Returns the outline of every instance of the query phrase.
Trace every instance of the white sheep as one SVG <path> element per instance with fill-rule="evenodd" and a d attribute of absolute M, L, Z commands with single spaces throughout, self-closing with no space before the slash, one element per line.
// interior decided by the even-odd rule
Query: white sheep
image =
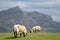
<path fill-rule="evenodd" d="M 13 28 L 14 36 L 17 37 L 17 34 L 20 33 L 20 37 L 23 33 L 24 38 L 27 34 L 27 30 L 25 26 L 23 25 L 16 24 L 16 26 L 15 24 Z"/>
<path fill-rule="evenodd" d="M 41 26 L 36 26 L 32 27 L 32 29 L 30 30 L 30 34 L 32 32 L 40 31 L 41 30 Z"/>

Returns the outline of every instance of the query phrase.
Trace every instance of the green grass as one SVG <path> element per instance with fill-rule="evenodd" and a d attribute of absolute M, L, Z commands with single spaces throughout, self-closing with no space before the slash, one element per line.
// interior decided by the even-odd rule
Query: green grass
<path fill-rule="evenodd" d="M 20 37 L 20 36 L 19 34 L 17 38 L 14 38 L 14 37 L 13 33 L 0 33 L 0 40 L 60 40 L 60 33 L 28 33 L 26 37 L 24 38 L 25 37 Z"/>

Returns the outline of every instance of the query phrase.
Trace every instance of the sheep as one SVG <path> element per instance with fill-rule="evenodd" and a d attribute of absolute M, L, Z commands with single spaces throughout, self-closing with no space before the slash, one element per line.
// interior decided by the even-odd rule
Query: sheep
<path fill-rule="evenodd" d="M 20 35 L 21 37 L 23 33 L 24 38 L 27 34 L 27 30 L 25 26 L 24 25 L 16 24 L 15 26 L 14 24 L 13 30 L 15 38 L 16 38 L 18 33 L 20 33 Z"/>
<path fill-rule="evenodd" d="M 35 26 L 31 28 L 33 29 L 30 30 L 30 34 L 32 32 L 40 31 L 41 29 L 41 27 L 39 26 Z"/>

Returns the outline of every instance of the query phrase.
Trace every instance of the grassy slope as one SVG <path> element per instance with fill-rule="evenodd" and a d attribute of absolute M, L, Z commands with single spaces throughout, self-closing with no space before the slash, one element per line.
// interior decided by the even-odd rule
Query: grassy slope
<path fill-rule="evenodd" d="M 60 33 L 28 33 L 28 35 L 24 38 L 25 37 L 20 37 L 19 34 L 17 38 L 14 38 L 14 37 L 13 33 L 0 33 L 0 40 L 60 40 Z"/>

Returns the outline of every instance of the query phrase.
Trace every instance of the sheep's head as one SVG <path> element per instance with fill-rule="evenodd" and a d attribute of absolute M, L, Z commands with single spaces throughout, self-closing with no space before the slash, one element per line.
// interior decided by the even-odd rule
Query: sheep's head
<path fill-rule="evenodd" d="M 31 33 L 34 31 L 31 29 L 30 32 Z"/>

